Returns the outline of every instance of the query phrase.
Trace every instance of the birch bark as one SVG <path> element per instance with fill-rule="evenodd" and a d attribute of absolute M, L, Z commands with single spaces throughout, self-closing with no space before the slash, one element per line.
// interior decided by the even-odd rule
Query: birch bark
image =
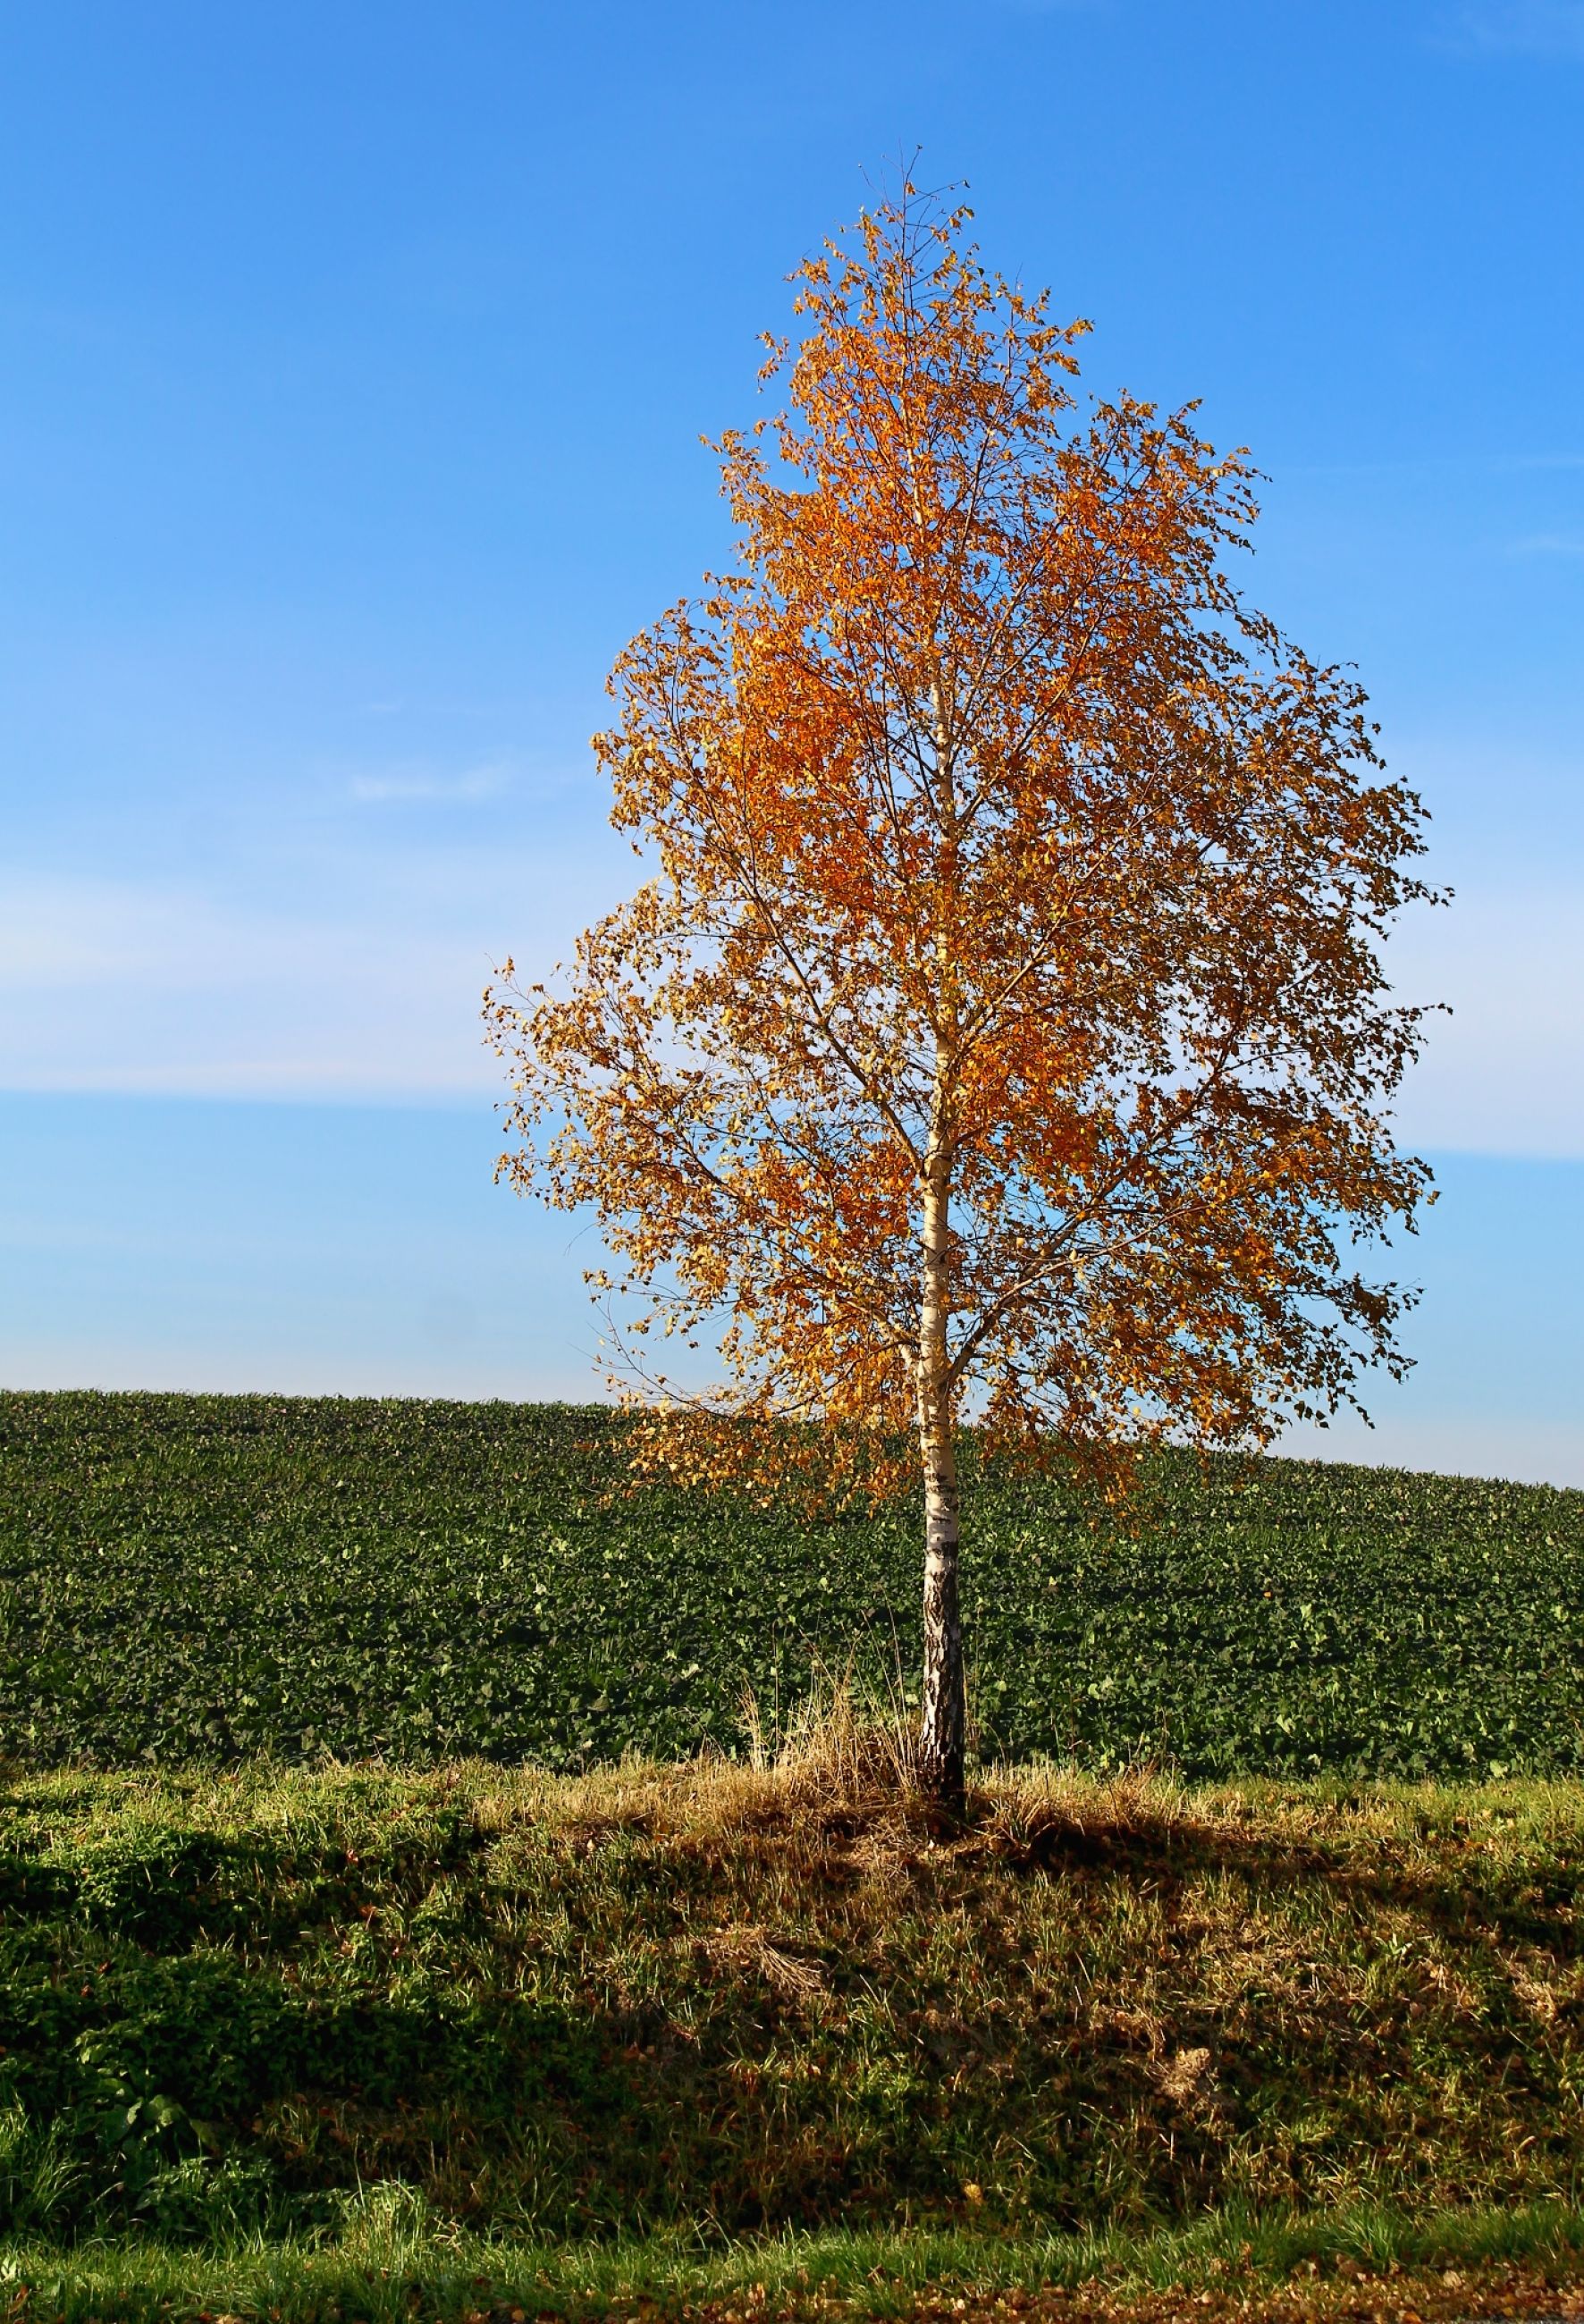
<path fill-rule="evenodd" d="M 918 1367 L 918 1424 L 925 1491 L 925 1556 L 919 1777 L 924 1788 L 951 1812 L 960 1812 L 964 1799 L 965 1699 L 959 1590 L 960 1524 L 949 1335 L 951 1309 L 950 1223 L 958 998 L 950 930 L 955 902 L 958 832 L 951 688 L 937 672 L 931 687 L 931 737 L 940 848 L 935 899 L 935 954 L 938 982 L 933 1115 L 923 1175 L 922 1268 Z"/>
<path fill-rule="evenodd" d="M 925 1563 L 923 1605 L 923 1669 L 919 1777 L 923 1787 L 950 1811 L 958 1811 L 963 1803 L 965 1704 L 959 1592 L 959 1508 L 947 1346 L 949 1194 L 949 1163 L 945 1154 L 932 1148 L 926 1166 L 923 1215 L 923 1272 L 918 1372 L 918 1423 L 925 1489 Z"/>

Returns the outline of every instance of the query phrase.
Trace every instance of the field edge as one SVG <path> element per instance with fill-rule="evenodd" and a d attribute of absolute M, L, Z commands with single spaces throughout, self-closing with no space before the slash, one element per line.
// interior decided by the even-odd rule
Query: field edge
<path fill-rule="evenodd" d="M 907 2319 L 1046 2314 L 1078 2319 L 1125 2314 L 1148 2320 L 1246 2313 L 1256 2301 L 1262 2319 L 1356 2318 L 1403 2319 L 1584 2313 L 1584 2204 L 1561 2200 L 1414 2214 L 1374 2208 L 1257 2216 L 1237 2209 L 1147 2231 L 1033 2236 L 822 2232 L 736 2241 L 712 2251 L 670 2238 L 566 2246 L 433 2236 L 407 2222 L 376 2196 L 336 2242 L 248 2242 L 226 2248 L 185 2248 L 133 2237 L 70 2246 L 0 2242 L 0 2313 L 8 2324 L 158 2319 L 163 2324 L 377 2324 L 431 2317 L 471 2324 L 631 2315 L 719 2320 L 825 2316 Z"/>

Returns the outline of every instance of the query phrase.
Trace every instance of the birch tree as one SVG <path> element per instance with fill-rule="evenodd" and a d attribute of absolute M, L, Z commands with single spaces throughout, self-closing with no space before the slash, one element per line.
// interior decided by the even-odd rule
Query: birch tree
<path fill-rule="evenodd" d="M 687 1397 L 648 1358 L 638 1383 L 674 1469 L 712 1477 L 743 1461 L 854 1463 L 888 1486 L 906 1445 L 924 1516 L 920 1780 L 948 1804 L 962 1794 L 964 1736 L 957 1449 L 966 1425 L 1005 1450 L 1104 1467 L 1158 1436 L 1207 1447 L 1266 1446 L 1285 1418 L 1331 1413 L 1373 1362 L 1402 1370 L 1394 1333 L 1407 1295 L 1359 1272 L 1354 1246 L 1413 1222 L 1429 1173 L 1394 1148 L 1388 1104 L 1421 1037 L 1420 1011 L 1392 1004 L 1380 947 L 1395 914 L 1424 898 L 1421 804 L 1382 770 L 1364 696 L 1347 671 L 1312 661 L 1242 600 L 1227 570 L 1255 515 L 1248 463 L 1202 440 L 1195 410 L 1077 396 L 1079 325 L 983 267 L 967 221 L 906 189 L 799 270 L 797 344 L 771 344 L 762 377 L 786 408 L 716 446 L 739 540 L 736 564 L 631 642 L 612 672 L 614 720 L 593 746 L 649 876 L 586 935 L 552 985 L 520 990 L 509 962 L 485 1008 L 513 1077 L 509 1176 L 556 1205 L 593 1205 L 613 1265 L 590 1279 L 635 1331 L 719 1346 L 721 1385 Z"/>

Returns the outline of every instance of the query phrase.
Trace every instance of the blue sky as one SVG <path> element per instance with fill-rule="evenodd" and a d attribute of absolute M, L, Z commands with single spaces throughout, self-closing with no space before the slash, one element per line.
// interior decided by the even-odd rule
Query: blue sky
<path fill-rule="evenodd" d="M 987 255 L 1093 320 L 1088 376 L 1169 402 L 1200 395 L 1208 434 L 1249 447 L 1269 479 L 1248 591 L 1317 655 L 1354 659 L 1374 696 L 1391 765 L 1423 788 L 1455 906 L 1395 944 L 1403 991 L 1455 1004 L 1402 1103 L 1404 1136 L 1433 1156 L 1447 1194 L 1408 1260 L 1425 1284 L 1414 1384 L 1377 1392 L 1371 1454 L 1584 1481 L 1579 1399 L 1584 1176 L 1584 0 L 1110 0 L 543 6 L 494 0 L 239 9 L 58 0 L 0 11 L 0 1376 L 30 1381 L 584 1393 L 590 1337 L 566 1229 L 490 1187 L 495 1067 L 477 1041 L 476 996 L 493 957 L 547 966 L 630 879 L 585 752 L 614 651 L 727 547 L 704 433 L 753 416 L 757 332 L 786 322 L 787 268 L 862 202 L 864 176 L 919 144 L 925 180 L 967 178 Z"/>

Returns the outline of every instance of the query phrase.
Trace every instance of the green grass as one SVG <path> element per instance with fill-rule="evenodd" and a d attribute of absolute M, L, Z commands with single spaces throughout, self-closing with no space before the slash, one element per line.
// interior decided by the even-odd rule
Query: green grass
<path fill-rule="evenodd" d="M 805 1697 L 818 1665 L 860 1662 L 906 1689 L 916 1650 L 918 1542 L 910 1508 L 808 1524 L 782 1510 L 658 1491 L 612 1499 L 622 1474 L 620 1423 L 597 1409 L 301 1399 L 13 1395 L 0 1397 L 0 1748 L 31 1766 L 390 1757 L 411 1764 L 474 1756 L 574 1771 L 636 1750 L 661 1759 L 741 1745 L 744 1687 L 772 1720 Z M 1101 1526 L 1056 1484 L 969 1475 L 965 1585 L 976 1703 L 987 1759 L 1072 1758 L 1096 1770 L 1150 1759 L 1202 1779 L 1236 1775 L 1445 1777 L 1583 1772 L 1584 1494 L 1284 1461 L 1195 1465 L 1168 1457 L 1150 1476 L 1136 1533 Z"/>
<path fill-rule="evenodd" d="M 830 1739 L 792 1767 L 629 1768 L 578 1780 L 467 1766 L 424 1775 L 364 1771 L 16 1777 L 0 1817 L 0 2212 L 35 2242 L 337 2239 L 375 2203 L 413 2232 L 544 2244 L 718 2247 L 760 2235 L 1143 2237 L 1205 2218 L 1439 2214 L 1502 2205 L 1577 2206 L 1584 2156 L 1584 1786 L 1178 1791 L 1158 1782 L 1038 1774 L 987 1784 L 963 1830 L 946 1835 Z"/>
<path fill-rule="evenodd" d="M 1380 2209 L 1259 2218 L 1235 2211 L 1149 2233 L 992 2237 L 970 2233 L 877 2236 L 835 2231 L 762 2238 L 712 2253 L 663 2239 L 573 2247 L 431 2234 L 378 2189 L 347 2212 L 336 2234 L 309 2242 L 251 2240 L 207 2252 L 139 2239 L 67 2250 L 41 2244 L 0 2244 L 0 2293 L 9 2319 L 212 2319 L 223 2315 L 287 2324 L 341 2324 L 341 2319 L 493 2319 L 672 2314 L 732 2324 L 765 2318 L 851 2314 L 885 2318 L 1057 2313 L 1068 2319 L 1202 2312 L 1258 2298 L 1266 2319 L 1333 2313 L 1554 2313 L 1556 2287 L 1576 2284 L 1584 2258 L 1584 2211 L 1565 2205 L 1500 2206 L 1414 2218 Z M 1053 2289 L 1079 2295 L 1052 2304 Z"/>

